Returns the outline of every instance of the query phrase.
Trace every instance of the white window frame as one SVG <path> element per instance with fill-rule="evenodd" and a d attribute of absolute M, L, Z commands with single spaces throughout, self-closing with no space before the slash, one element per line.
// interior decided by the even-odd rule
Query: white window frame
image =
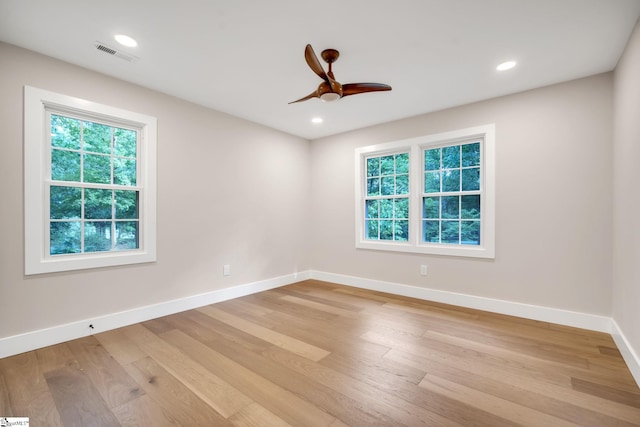
<path fill-rule="evenodd" d="M 156 261 L 156 191 L 157 159 L 157 121 L 154 117 L 32 87 L 24 86 L 24 171 L 25 275 L 144 263 Z M 137 186 L 139 193 L 139 249 L 130 250 L 61 255 L 51 256 L 48 252 L 50 236 L 48 232 L 49 210 L 47 189 L 51 182 L 50 169 L 50 124 L 47 119 L 51 112 L 55 114 L 69 114 L 82 117 L 88 120 L 101 120 L 134 128 L 139 131 L 138 173 Z"/>
<path fill-rule="evenodd" d="M 355 244 L 355 248 L 413 253 L 480 258 L 495 258 L 495 124 L 489 124 L 480 126 L 403 140 L 357 148 L 355 152 Z M 481 151 L 481 181 L 480 185 L 481 207 L 481 241 L 479 245 L 446 244 L 424 243 L 421 238 L 422 227 L 421 220 L 421 209 L 423 192 L 424 162 L 423 150 L 426 149 L 466 142 L 475 138 L 482 138 Z M 383 241 L 366 239 L 365 219 L 366 171 L 366 158 L 397 153 L 408 150 L 410 159 L 409 208 L 409 241 Z"/>

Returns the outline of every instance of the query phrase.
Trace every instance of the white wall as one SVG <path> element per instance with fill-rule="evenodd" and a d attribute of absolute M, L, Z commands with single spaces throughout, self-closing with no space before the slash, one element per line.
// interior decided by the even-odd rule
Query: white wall
<path fill-rule="evenodd" d="M 628 344 L 633 350 L 640 365 L 640 76 L 640 21 L 639 21 L 616 68 L 614 76 L 614 134 L 613 157 L 613 218 L 614 222 L 613 237 L 613 317 L 627 340 Z"/>
<path fill-rule="evenodd" d="M 0 42 L 0 303 L 0 338 L 204 293 L 233 286 L 277 277 L 309 269 L 306 230 L 310 183 L 310 145 L 308 141 L 189 103 Z M 24 277 L 22 117 L 24 84 L 154 116 L 158 118 L 158 262 L 150 264 Z M 222 277 L 222 264 L 231 264 L 232 275 Z"/>
<path fill-rule="evenodd" d="M 411 285 L 452 292 L 606 316 L 611 314 L 612 234 L 611 195 L 612 73 L 600 75 L 372 127 L 312 142 L 312 196 L 311 205 L 313 240 L 311 260 L 313 270 Z M 496 259 L 488 260 L 407 254 L 358 249 L 354 248 L 354 148 L 358 147 L 470 127 L 489 123 L 496 124 Z M 429 274 L 425 278 L 419 275 L 420 264 L 429 265 Z"/>

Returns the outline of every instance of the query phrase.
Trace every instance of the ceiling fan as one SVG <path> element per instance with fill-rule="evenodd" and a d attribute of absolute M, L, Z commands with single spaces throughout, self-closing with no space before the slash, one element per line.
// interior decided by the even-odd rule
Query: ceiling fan
<path fill-rule="evenodd" d="M 378 91 L 388 91 L 392 89 L 389 85 L 377 83 L 351 83 L 343 85 L 336 80 L 332 71 L 332 64 L 339 58 L 339 51 L 332 49 L 326 49 L 321 52 L 321 56 L 325 62 L 329 64 L 328 71 L 325 72 L 311 45 L 307 44 L 305 51 L 305 59 L 310 68 L 323 80 L 315 91 L 308 95 L 295 101 L 290 102 L 289 104 L 305 101 L 312 98 L 319 98 L 326 102 L 335 101 L 343 97 L 362 93 Z"/>

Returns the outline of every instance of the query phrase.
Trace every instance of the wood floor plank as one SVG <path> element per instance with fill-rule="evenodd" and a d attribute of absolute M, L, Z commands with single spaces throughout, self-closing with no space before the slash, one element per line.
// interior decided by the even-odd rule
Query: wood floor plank
<path fill-rule="evenodd" d="M 38 361 L 38 365 L 43 374 L 55 370 L 65 367 L 73 367 L 79 370 L 78 362 L 76 357 L 67 345 L 59 345 L 55 346 L 50 346 L 35 350 L 35 354 Z"/>
<path fill-rule="evenodd" d="M 361 312 L 363 309 L 357 306 L 338 299 L 331 299 L 326 297 L 327 293 L 317 289 L 310 289 L 308 286 L 304 288 L 298 287 L 295 284 L 276 289 L 278 292 L 286 295 L 304 299 L 344 310 L 355 312 Z"/>
<path fill-rule="evenodd" d="M 146 357 L 124 367 L 156 404 L 164 409 L 171 419 L 179 420 L 180 425 L 225 426 L 230 425 L 225 418 L 210 407 L 188 388 L 163 368 L 150 357 Z"/>
<path fill-rule="evenodd" d="M 525 406 L 515 404 L 504 399 L 499 398 L 486 393 L 479 392 L 475 390 L 444 379 L 432 374 L 427 374 L 421 382 L 419 386 L 478 408 L 481 408 L 511 421 L 519 425 L 535 427 L 539 426 L 558 427 L 576 427 L 578 425 L 529 408 Z"/>
<path fill-rule="evenodd" d="M 386 413 L 374 410 L 372 405 L 364 405 L 362 400 L 351 397 L 348 393 L 344 393 L 346 387 L 334 388 L 327 385 L 325 381 L 319 381 L 315 378 L 311 378 L 290 365 L 282 364 L 269 358 L 265 353 L 258 354 L 244 351 L 232 343 L 216 343 L 216 351 L 283 389 L 288 390 L 296 395 L 321 407 L 332 416 L 341 420 L 349 425 L 360 424 L 372 426 L 408 425 L 391 418 Z M 284 359 L 292 363 L 296 360 L 307 360 L 309 363 L 301 366 L 317 366 L 318 364 L 307 359 L 272 345 L 271 352 L 283 355 Z"/>
<path fill-rule="evenodd" d="M 9 397 L 8 388 L 4 378 L 4 375 L 0 375 L 0 413 L 2 416 L 11 417 L 15 416 L 15 415 L 12 409 Z"/>
<path fill-rule="evenodd" d="M 229 420 L 233 425 L 235 427 L 293 427 L 291 425 L 256 403 L 252 403 L 251 405 L 247 406 L 237 413 L 232 416 Z"/>
<path fill-rule="evenodd" d="M 401 400 L 394 396 L 375 388 L 370 387 L 352 377 L 316 363 L 312 363 L 305 359 L 274 347 L 264 354 L 269 359 L 307 378 L 309 383 L 319 383 L 341 394 L 361 402 L 371 402 L 370 406 L 364 404 L 362 410 L 369 412 L 378 420 L 382 421 L 382 425 L 399 425 L 416 426 L 420 425 L 433 426 L 459 426 L 461 425 L 417 406 Z M 348 423 L 348 420 L 343 417 L 338 417 L 343 421 Z"/>
<path fill-rule="evenodd" d="M 572 385 L 573 389 L 585 393 L 600 397 L 609 400 L 621 403 L 625 405 L 640 409 L 640 392 L 631 392 L 600 384 L 591 381 L 587 381 L 579 378 L 571 378 Z"/>
<path fill-rule="evenodd" d="M 384 357 L 428 372 L 436 372 L 440 377 L 480 391 L 572 422 L 584 426 L 596 427 L 614 425 L 627 427 L 636 425 L 635 421 L 640 419 L 640 410 L 622 405 L 613 405 L 593 396 L 587 396 L 569 389 L 534 379 L 515 376 L 499 367 L 494 367 L 484 364 L 476 364 L 460 363 L 462 358 L 446 357 L 434 357 L 434 353 L 417 355 L 393 349 Z"/>
<path fill-rule="evenodd" d="M 134 380 L 128 375 L 124 369 L 107 351 L 95 337 L 91 336 L 72 341 L 67 343 L 66 346 L 75 357 L 77 361 L 79 369 L 83 371 L 90 380 L 97 391 L 98 391 L 109 408 L 113 408 L 121 405 L 145 393 Z"/>
<path fill-rule="evenodd" d="M 32 351 L 6 358 L 0 360 L 0 374 L 4 377 L 10 406 L 15 416 L 27 416 L 34 425 L 53 426 L 63 426 L 59 413 L 39 364 L 36 352 Z"/>
<path fill-rule="evenodd" d="M 84 372 L 70 367 L 64 367 L 45 374 L 46 380 L 61 418 L 62 423 L 66 426 L 113 426 L 119 424 L 116 418 Z"/>
<path fill-rule="evenodd" d="M 125 333 L 144 351 L 166 370 L 209 406 L 226 418 L 234 414 L 252 402 L 248 397 L 193 360 L 185 353 L 167 343 L 142 325 L 134 325 L 126 328 Z"/>
<path fill-rule="evenodd" d="M 254 323 L 250 322 L 212 306 L 208 306 L 197 310 L 205 314 L 210 316 L 240 330 L 260 338 L 277 346 L 314 361 L 320 360 L 330 353 L 323 349 L 302 341 L 274 331 Z"/>
<path fill-rule="evenodd" d="M 137 360 L 144 358 L 146 355 L 139 347 L 126 336 L 124 327 L 95 335 L 95 337 L 110 354 L 115 360 L 123 366 L 132 363 Z"/>
<path fill-rule="evenodd" d="M 175 418 L 167 409 L 160 406 L 145 393 L 136 399 L 123 403 L 121 406 L 111 409 L 122 427 L 166 427 L 180 425 L 180 420 Z"/>
<path fill-rule="evenodd" d="M 311 403 L 280 387 L 234 361 L 218 353 L 214 349 L 203 344 L 180 331 L 175 330 L 162 334 L 163 339 L 177 347 L 185 350 L 191 358 L 201 364 L 239 390 L 259 404 L 292 425 L 319 426 L 327 426 L 336 419 Z"/>
<path fill-rule="evenodd" d="M 336 314 L 344 318 L 356 318 L 358 314 L 352 311 L 339 308 L 308 299 L 295 296 L 288 295 L 284 295 L 281 299 L 285 301 L 300 305 L 304 307 L 312 308 L 317 310 L 324 311 L 331 314 Z"/>
<path fill-rule="evenodd" d="M 192 310 L 181 314 L 172 320 L 173 324 L 179 329 L 195 339 L 206 344 L 220 340 L 229 340 L 240 344 L 250 351 L 263 351 L 270 347 L 272 344 L 256 336 L 233 327 L 219 320 L 205 314 L 197 310 Z"/>

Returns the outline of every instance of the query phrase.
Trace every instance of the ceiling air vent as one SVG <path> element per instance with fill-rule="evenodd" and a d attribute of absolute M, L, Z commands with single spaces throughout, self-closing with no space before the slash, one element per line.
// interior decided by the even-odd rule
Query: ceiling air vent
<path fill-rule="evenodd" d="M 100 51 L 105 53 L 133 63 L 138 62 L 139 58 L 133 55 L 119 51 L 101 42 L 97 41 L 96 40 L 95 45 L 96 49 Z"/>

